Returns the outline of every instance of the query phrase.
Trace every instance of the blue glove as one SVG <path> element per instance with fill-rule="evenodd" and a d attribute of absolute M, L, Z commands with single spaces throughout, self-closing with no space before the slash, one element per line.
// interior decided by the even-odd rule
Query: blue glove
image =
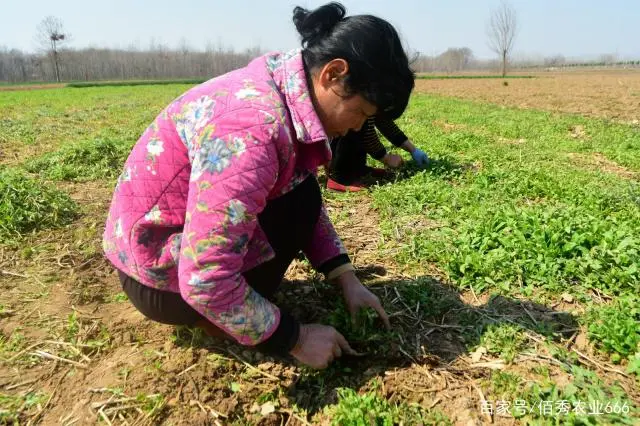
<path fill-rule="evenodd" d="M 429 158 L 425 152 L 417 148 L 410 154 L 418 166 L 423 168 L 427 166 L 429 162 Z"/>

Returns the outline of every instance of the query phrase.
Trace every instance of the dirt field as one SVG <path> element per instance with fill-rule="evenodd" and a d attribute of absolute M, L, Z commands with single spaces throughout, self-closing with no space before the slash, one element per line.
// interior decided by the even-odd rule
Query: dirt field
<path fill-rule="evenodd" d="M 597 258 L 608 272 L 624 268 L 637 284 L 638 271 L 625 263 L 640 251 L 636 182 L 640 173 L 637 150 L 640 134 L 635 127 L 586 119 L 574 126 L 575 118 L 418 95 L 405 115 L 405 128 L 433 159 L 429 171 L 421 174 L 407 167 L 405 179 L 363 194 L 325 194 L 327 207 L 362 280 L 381 299 L 395 330 L 385 335 L 372 317 L 359 332 L 350 326 L 336 289 L 328 284 L 305 263 L 295 261 L 275 301 L 302 321 L 336 325 L 365 357 L 340 360 L 325 371 L 318 372 L 189 330 L 155 323 L 144 318 L 126 299 L 115 272 L 102 255 L 101 237 L 116 177 L 91 178 L 97 158 L 116 154 L 100 151 L 102 137 L 124 145 L 138 136 L 158 109 L 184 90 L 184 86 L 64 89 L 4 93 L 0 98 L 5 117 L 0 118 L 0 167 L 18 168 L 39 155 L 65 147 L 72 149 L 65 162 L 93 155 L 75 165 L 87 180 L 53 179 L 44 174 L 58 165 L 50 162 L 28 176 L 49 181 L 77 202 L 79 215 L 63 227 L 26 233 L 11 244 L 0 241 L 0 424 L 85 425 L 369 425 L 337 420 L 338 410 L 352 412 L 354 399 L 342 398 L 337 389 L 348 388 L 363 395 L 354 404 L 380 410 L 379 417 L 394 412 L 395 424 L 516 425 L 529 420 L 534 424 L 620 424 L 623 416 L 560 417 L 538 412 L 542 402 L 594 402 L 632 407 L 626 425 L 637 421 L 640 398 L 638 375 L 628 369 L 632 358 L 616 361 L 596 348 L 587 326 L 607 321 L 633 331 L 612 333 L 616 341 L 639 333 L 631 309 L 605 312 L 592 321 L 586 311 L 604 309 L 621 298 L 638 307 L 635 287 L 621 285 L 622 271 L 612 281 L 621 288 L 613 298 L 596 270 L 591 289 L 574 280 L 560 289 L 551 275 L 543 279 L 535 293 L 525 294 L 521 282 L 511 278 L 513 259 L 481 257 L 462 265 L 484 280 L 480 291 L 454 283 L 443 269 L 458 256 L 438 262 L 438 242 L 450 237 L 459 251 L 477 240 L 499 241 L 516 260 L 526 259 L 533 236 L 545 242 L 535 267 L 555 258 L 544 235 L 554 229 L 572 229 L 597 256 L 593 247 L 616 247 L 617 259 Z M 462 80 L 418 81 L 418 90 L 536 109 L 577 112 L 631 122 L 638 107 L 640 74 L 599 74 L 546 75 L 532 80 Z M 527 418 L 485 409 L 488 403 L 525 402 L 530 410 Z M 515 285 L 500 289 L 483 266 L 491 262 Z M 615 232 L 606 232 L 611 212 L 597 209 L 613 202 L 619 211 Z M 509 232 L 494 232 L 492 225 L 510 219 Z M 551 199 L 578 213 L 562 216 Z M 421 417 L 411 417 L 411 403 L 421 407 Z M 530 221 L 521 220 L 510 212 L 526 214 Z M 494 209 L 507 212 L 494 220 Z M 574 205 L 588 195 L 591 202 Z M 593 194 L 582 193 L 585 184 Z"/>
<path fill-rule="evenodd" d="M 65 84 L 44 83 L 46 84 L 38 84 L 18 85 L 14 85 L 0 86 L 0 92 L 3 91 L 7 92 L 10 91 L 39 90 L 37 89 L 48 89 L 61 88 L 65 86 Z"/>
<path fill-rule="evenodd" d="M 0 381 L 11 393 L 18 391 L 37 399 L 37 404 L 30 408 L 24 400 L 21 417 L 30 424 L 215 425 L 226 424 L 309 425 L 307 416 L 314 417 L 313 424 L 330 424 L 322 410 L 336 401 L 335 389 L 341 387 L 369 388 L 372 378 L 381 377 L 379 391 L 391 402 L 418 403 L 426 407 L 439 407 L 455 424 L 478 424 L 481 396 L 471 383 L 483 379 L 491 368 L 504 369 L 503 362 L 485 363 L 470 359 L 456 333 L 432 323 L 425 339 L 414 331 L 416 319 L 406 312 L 397 287 L 411 278 L 378 253 L 377 215 L 363 196 L 358 210 L 330 201 L 327 209 L 346 212 L 336 225 L 345 239 L 363 281 L 372 287 L 394 318 L 394 323 L 406 340 L 406 347 L 376 348 L 380 341 L 350 342 L 355 348 L 368 354 L 365 358 L 338 363 L 327 372 L 317 373 L 295 365 L 291 360 L 269 358 L 225 341 L 216 340 L 146 320 L 127 300 L 119 301 L 120 287 L 116 274 L 99 253 L 96 244 L 79 238 L 73 230 L 40 236 L 37 241 L 27 242 L 36 254 L 25 260 L 25 253 L 0 251 L 3 303 L 12 309 L 3 312 L 0 330 L 3 336 L 19 335 L 29 343 L 7 359 L 12 365 L 0 370 Z M 298 262 L 291 267 L 277 301 L 302 320 L 322 320 L 331 312 L 324 301 L 339 299 L 337 291 L 319 280 L 308 267 Z M 424 288 L 463 311 L 492 312 L 518 320 L 521 316 L 512 302 L 460 296 L 433 278 Z M 82 184 L 72 191 L 73 198 L 97 213 L 106 211 L 110 193 L 100 184 Z M 517 368 L 525 375 L 537 364 L 534 359 Z M 91 219 L 78 225 L 78 230 L 100 226 Z M 549 313 L 532 305 L 533 314 L 542 318 Z M 515 424 L 512 418 L 495 418 L 497 424 Z M 263 414 L 264 405 L 276 407 L 271 413 Z M 290 304 L 302 296 L 306 306 Z M 95 253 L 87 258 L 86 248 Z M 359 221 L 362 213 L 369 219 Z M 74 345 L 67 342 L 73 334 Z M 75 238 L 78 244 L 67 244 Z"/>
<path fill-rule="evenodd" d="M 601 117 L 636 124 L 640 123 L 640 70 L 614 70 L 612 71 L 591 71 L 545 72 L 532 73 L 537 78 L 529 79 L 508 79 L 506 87 L 501 79 L 482 79 L 418 80 L 416 88 L 419 93 L 435 93 L 448 96 L 485 101 L 493 103 L 519 107 L 580 114 L 595 117 Z"/>

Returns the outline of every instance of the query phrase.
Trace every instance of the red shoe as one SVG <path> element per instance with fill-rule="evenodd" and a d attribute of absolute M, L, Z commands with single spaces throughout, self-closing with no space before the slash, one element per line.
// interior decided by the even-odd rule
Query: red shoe
<path fill-rule="evenodd" d="M 349 185 L 344 185 L 337 182 L 329 178 L 327 181 L 327 189 L 335 191 L 346 192 L 357 192 L 365 190 L 367 187 L 362 184 L 357 182 L 353 184 Z"/>

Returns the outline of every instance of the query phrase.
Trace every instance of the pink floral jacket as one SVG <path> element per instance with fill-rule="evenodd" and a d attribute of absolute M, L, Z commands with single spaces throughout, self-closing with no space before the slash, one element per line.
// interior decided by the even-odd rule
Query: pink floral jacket
<path fill-rule="evenodd" d="M 255 345 L 267 339 L 279 325 L 280 310 L 248 286 L 242 273 L 274 257 L 274 253 L 256 218 L 268 201 L 288 192 L 332 158 L 327 137 L 311 102 L 300 50 L 286 53 L 271 53 L 254 60 L 246 67 L 213 79 L 189 90 L 169 105 L 146 130 L 132 150 L 116 186 L 103 238 L 104 253 L 115 267 L 144 284 L 156 288 L 180 293 L 191 306 L 242 344 Z M 303 251 L 315 268 L 346 252 L 323 207 L 312 244 Z"/>

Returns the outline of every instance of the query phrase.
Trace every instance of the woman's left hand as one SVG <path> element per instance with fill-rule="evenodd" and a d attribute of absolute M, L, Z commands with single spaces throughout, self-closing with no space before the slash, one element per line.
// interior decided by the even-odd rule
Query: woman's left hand
<path fill-rule="evenodd" d="M 342 287 L 344 298 L 348 309 L 354 322 L 359 309 L 368 307 L 375 310 L 385 325 L 387 329 L 391 328 L 389 318 L 381 304 L 379 298 L 372 293 L 362 284 L 353 271 L 348 271 L 335 278 L 336 282 Z"/>
<path fill-rule="evenodd" d="M 413 159 L 419 167 L 420 167 L 424 168 L 428 166 L 429 162 L 429 158 L 428 156 L 425 152 L 420 149 L 416 148 L 411 154 Z"/>

